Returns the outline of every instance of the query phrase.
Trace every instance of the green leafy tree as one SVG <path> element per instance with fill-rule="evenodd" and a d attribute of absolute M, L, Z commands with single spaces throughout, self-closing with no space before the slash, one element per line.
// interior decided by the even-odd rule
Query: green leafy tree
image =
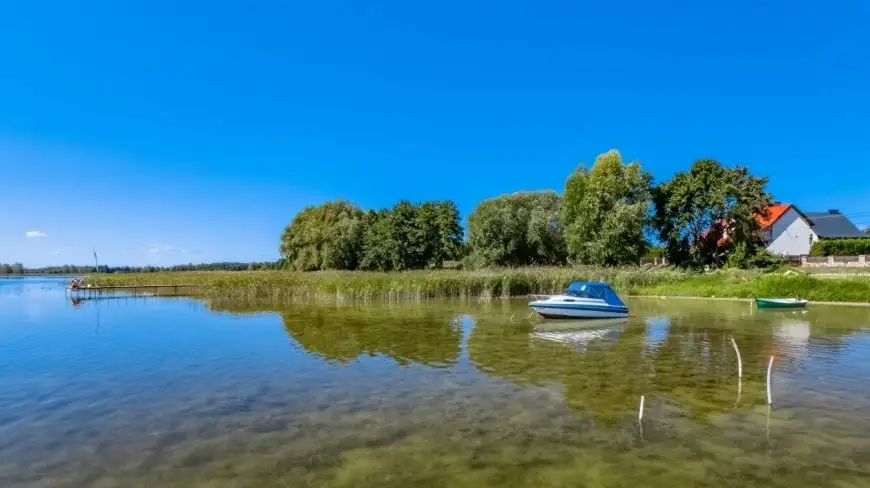
<path fill-rule="evenodd" d="M 364 225 L 361 213 L 358 217 L 341 219 L 332 226 L 327 233 L 327 240 L 330 244 L 325 247 L 323 269 L 343 269 L 352 270 L 358 267 L 361 259 Z"/>
<path fill-rule="evenodd" d="M 565 229 L 565 239 L 569 256 L 573 261 L 584 264 L 615 265 L 637 263 L 647 250 L 648 244 L 643 233 L 649 221 L 652 176 L 643 171 L 637 162 L 623 164 L 620 153 L 614 149 L 598 156 L 591 170 L 581 165 L 567 180 L 561 210 L 562 225 Z"/>
<path fill-rule="evenodd" d="M 432 265 L 440 268 L 446 259 L 453 259 L 460 253 L 462 242 L 462 232 L 459 213 L 454 203 L 449 201 L 416 204 L 403 200 L 390 209 L 369 213 L 364 220 L 363 226 L 361 267 L 365 269 L 386 271 L 392 270 L 420 269 Z"/>
<path fill-rule="evenodd" d="M 391 210 L 387 209 L 376 212 L 372 210 L 365 215 L 362 246 L 361 268 L 368 270 L 386 271 L 394 268 L 393 253 L 394 241 L 393 243 L 392 223 L 390 219 Z"/>
<path fill-rule="evenodd" d="M 0 274 L 12 274 L 12 268 L 10 264 L 0 264 Z"/>
<path fill-rule="evenodd" d="M 319 206 L 309 206 L 299 212 L 285 229 L 281 237 L 280 252 L 290 269 L 304 271 L 327 269 L 356 269 L 360 259 L 362 231 L 360 224 L 363 214 L 357 206 L 342 200 L 325 203 Z"/>
<path fill-rule="evenodd" d="M 428 244 L 426 240 L 425 229 L 421 227 L 421 223 L 419 217 L 419 207 L 404 199 L 396 204 L 389 215 L 392 248 L 391 252 L 393 265 L 395 270 L 420 269 L 427 265 L 427 250 Z"/>
<path fill-rule="evenodd" d="M 589 169 L 581 163 L 568 178 L 566 182 L 560 209 L 560 220 L 564 228 L 577 220 L 579 212 L 583 204 L 583 198 L 586 193 L 587 182 L 589 174 Z"/>
<path fill-rule="evenodd" d="M 378 212 L 376 217 L 364 234 L 363 243 L 363 268 L 384 271 L 424 268 L 426 258 L 426 245 L 423 233 L 418 224 L 418 207 L 407 201 L 400 201 L 391 209 Z"/>
<path fill-rule="evenodd" d="M 11 266 L 11 274 L 15 274 L 20 275 L 24 274 L 24 268 L 22 263 L 13 263 Z"/>
<path fill-rule="evenodd" d="M 418 209 L 417 220 L 426 248 L 425 253 L 428 264 L 437 268 L 441 268 L 445 260 L 457 259 L 461 254 L 463 231 L 461 226 L 459 210 L 452 201 L 424 202 Z"/>
<path fill-rule="evenodd" d="M 763 241 L 756 215 L 764 215 L 771 204 L 771 196 L 765 190 L 767 178 L 753 176 L 746 167 L 726 168 L 716 160 L 697 160 L 687 172 L 679 172 L 670 180 L 659 184 L 654 191 L 655 223 L 660 239 L 665 245 L 666 254 L 671 263 L 687 266 L 723 265 L 731 250 L 738 249 L 740 255 L 731 261 L 732 265 L 747 262 L 763 248 Z"/>
<path fill-rule="evenodd" d="M 565 244 L 559 219 L 560 198 L 554 191 L 522 192 L 502 195 L 498 197 L 485 200 L 478 205 L 468 219 L 468 241 L 471 251 L 471 261 L 478 266 L 493 266 L 551 265 L 564 263 L 566 256 Z"/>

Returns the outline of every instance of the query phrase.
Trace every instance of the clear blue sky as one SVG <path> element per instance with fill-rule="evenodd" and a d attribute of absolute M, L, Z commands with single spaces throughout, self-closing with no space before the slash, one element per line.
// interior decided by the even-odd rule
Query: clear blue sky
<path fill-rule="evenodd" d="M 280 231 L 302 206 L 345 197 L 367 208 L 388 206 L 400 199 L 454 199 L 465 215 L 483 198 L 513 191 L 560 187 L 575 165 L 613 147 L 639 161 L 661 181 L 703 156 L 770 176 L 774 196 L 808 210 L 841 209 L 862 227 L 870 222 L 870 5 L 866 1 L 596 2 L 362 2 L 156 1 L 145 2 L 0 0 L 0 262 L 23 261 L 27 266 L 91 262 L 93 246 L 107 264 L 163 264 L 194 261 L 275 259 Z"/>

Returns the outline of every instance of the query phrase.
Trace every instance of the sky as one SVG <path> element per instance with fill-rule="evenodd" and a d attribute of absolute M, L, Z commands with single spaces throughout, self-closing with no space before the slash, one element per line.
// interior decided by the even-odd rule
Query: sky
<path fill-rule="evenodd" d="M 349 199 L 364 208 L 383 208 L 400 200 L 453 199 L 466 216 L 481 199 L 521 190 L 560 189 L 577 164 L 593 162 L 596 155 L 615 147 L 626 160 L 637 160 L 660 181 L 707 156 L 769 177 L 774 198 L 810 211 L 838 208 L 860 226 L 870 225 L 870 5 L 864 0 L 831 2 L 759 1 L 478 2 L 469 1 L 414 2 L 155 0 L 149 2 L 0 0 L 0 262 L 22 262 L 28 266 L 92 262 L 95 248 L 102 264 L 154 264 L 277 259 L 279 233 L 302 207 L 337 198 Z"/>

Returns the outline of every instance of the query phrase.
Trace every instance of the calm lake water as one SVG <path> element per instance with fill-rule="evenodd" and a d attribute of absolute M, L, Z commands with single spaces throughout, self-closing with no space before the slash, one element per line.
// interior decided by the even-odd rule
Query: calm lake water
<path fill-rule="evenodd" d="M 0 485 L 4 487 L 501 487 L 740 487 L 869 486 L 870 476 L 870 309 L 812 306 L 806 311 L 759 311 L 744 303 L 684 300 L 629 300 L 633 316 L 628 320 L 584 325 L 529 319 L 525 302 L 437 302 L 363 305 L 303 304 L 279 306 L 209 302 L 180 298 L 138 298 L 70 303 L 58 279 L 0 280 Z M 773 354 L 773 409 L 766 406 L 765 374 Z M 742 352 L 743 376 L 739 381 L 732 336 Z M 640 395 L 645 395 L 644 418 L 638 421 Z"/>

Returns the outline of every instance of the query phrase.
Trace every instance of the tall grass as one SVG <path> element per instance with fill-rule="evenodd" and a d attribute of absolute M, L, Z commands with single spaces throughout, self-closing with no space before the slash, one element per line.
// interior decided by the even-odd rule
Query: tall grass
<path fill-rule="evenodd" d="M 467 271 L 449 270 L 394 272 L 389 273 L 338 271 L 303 273 L 279 271 L 226 272 L 215 271 L 94 275 L 85 281 L 94 285 L 165 285 L 180 284 L 195 285 L 194 294 L 208 297 L 225 298 L 286 300 L 299 298 L 372 299 L 400 300 L 434 298 L 499 298 L 532 294 L 550 294 L 562 291 L 571 280 L 589 280 L 609 282 L 620 294 L 631 295 L 692 296 L 703 297 L 791 297 L 798 296 L 812 300 L 870 302 L 870 280 L 825 280 L 805 275 L 733 270 L 699 273 L 672 269 L 629 267 L 537 267 L 494 269 Z"/>
<path fill-rule="evenodd" d="M 253 298 L 325 297 L 364 299 L 418 299 L 442 297 L 474 297 L 493 298 L 560 292 L 573 280 L 593 280 L 610 282 L 616 289 L 626 292 L 637 287 L 684 279 L 686 272 L 660 269 L 587 267 L 529 267 L 464 271 L 450 270 L 391 272 L 387 273 L 338 271 L 303 273 L 280 271 L 225 272 L 185 272 L 97 275 L 88 277 L 86 282 L 95 285 L 123 285 L 188 284 L 197 286 L 197 293 L 202 295 Z"/>

